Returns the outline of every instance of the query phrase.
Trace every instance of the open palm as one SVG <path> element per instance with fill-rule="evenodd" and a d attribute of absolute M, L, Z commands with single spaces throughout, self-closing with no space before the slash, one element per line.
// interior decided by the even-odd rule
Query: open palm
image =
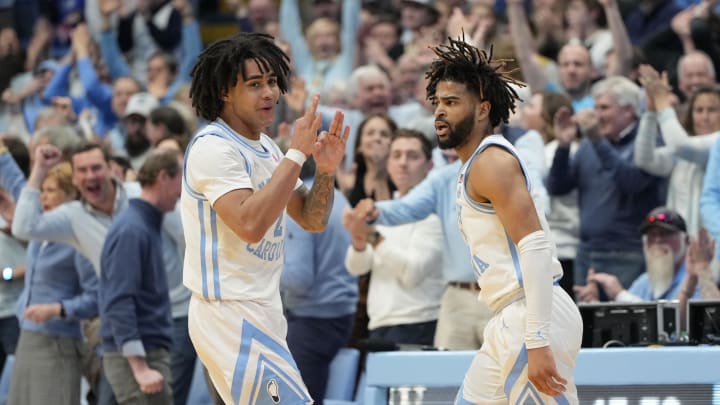
<path fill-rule="evenodd" d="M 323 131 L 318 137 L 312 152 L 316 165 L 317 171 L 324 173 L 334 173 L 342 160 L 345 153 L 345 147 L 348 137 L 350 128 L 347 126 L 343 129 L 344 116 L 342 112 L 337 111 L 330 126 L 329 132 Z"/>

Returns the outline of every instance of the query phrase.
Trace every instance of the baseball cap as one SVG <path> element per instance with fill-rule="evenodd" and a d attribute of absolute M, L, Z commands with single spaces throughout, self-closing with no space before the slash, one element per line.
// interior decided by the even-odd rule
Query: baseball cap
<path fill-rule="evenodd" d="M 686 225 L 684 220 L 679 213 L 666 207 L 659 207 L 654 209 L 646 216 L 641 225 L 640 228 L 641 233 L 645 233 L 652 227 L 658 227 L 677 232 L 686 232 Z"/>
<path fill-rule="evenodd" d="M 158 100 L 147 92 L 141 92 L 133 95 L 129 98 L 125 112 L 124 117 L 127 117 L 134 114 L 140 115 L 144 117 L 148 117 L 151 111 L 155 108 L 159 106 Z"/>
<path fill-rule="evenodd" d="M 37 75 L 38 74 L 49 70 L 55 72 L 59 66 L 58 62 L 52 59 L 41 61 L 35 69 L 33 73 Z"/>

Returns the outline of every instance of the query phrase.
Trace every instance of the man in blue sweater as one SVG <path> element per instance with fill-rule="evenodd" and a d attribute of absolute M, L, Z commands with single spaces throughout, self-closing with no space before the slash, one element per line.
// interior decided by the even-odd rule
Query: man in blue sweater
<path fill-rule="evenodd" d="M 161 150 L 151 155 L 139 170 L 138 179 L 142 187 L 140 198 L 130 200 L 128 208 L 121 213 L 108 231 L 101 255 L 100 302 L 101 326 L 100 334 L 104 350 L 103 369 L 120 405 L 141 399 L 149 404 L 172 404 L 169 349 L 172 343 L 172 323 L 168 288 L 162 253 L 161 228 L 163 214 L 173 210 L 180 195 L 182 162 L 179 153 L 169 150 Z"/>
<path fill-rule="evenodd" d="M 552 195 L 564 195 L 577 187 L 578 192 L 580 219 L 580 244 L 575 262 L 576 299 L 583 301 L 585 296 L 597 293 L 594 282 L 585 287 L 588 269 L 616 275 L 623 287 L 627 288 L 645 269 L 640 230 L 640 225 L 647 213 L 662 204 L 663 180 L 645 172 L 634 165 L 634 142 L 637 131 L 640 101 L 640 88 L 625 77 L 614 76 L 597 83 L 591 91 L 595 101 L 594 110 L 582 110 L 572 118 L 569 110 L 561 109 L 555 117 L 555 134 L 559 145 L 554 157 L 547 181 L 547 190 Z M 578 135 L 578 125 L 584 136 L 576 154 L 570 159 L 570 144 Z M 601 294 L 601 300 L 608 300 Z"/>

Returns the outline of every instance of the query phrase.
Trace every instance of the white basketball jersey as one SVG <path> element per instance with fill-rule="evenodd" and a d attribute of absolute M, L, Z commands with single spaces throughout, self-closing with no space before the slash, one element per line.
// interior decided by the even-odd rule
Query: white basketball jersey
<path fill-rule="evenodd" d="M 466 184 L 468 170 L 479 153 L 491 146 L 504 148 L 518 160 L 533 200 L 540 223 L 548 238 L 551 236 L 538 195 L 534 192 L 524 164 L 520 159 L 514 147 L 500 135 L 490 135 L 484 139 L 470 158 L 462 167 L 457 181 L 457 216 L 459 228 L 471 253 L 473 265 L 481 288 L 480 299 L 492 309 L 497 310 L 504 297 L 516 295 L 523 287 L 523 280 L 517 247 L 509 236 L 491 204 L 472 201 L 467 193 Z M 562 277 L 562 269 L 556 257 L 554 243 L 553 246 L 553 277 L 556 282 Z"/>
<path fill-rule="evenodd" d="M 275 143 L 267 136 L 262 133 L 260 141 L 253 141 L 239 135 L 220 119 L 209 124 L 195 135 L 186 151 L 181 208 L 186 244 L 183 281 L 191 291 L 209 300 L 253 300 L 280 305 L 279 294 L 279 279 L 284 259 L 285 211 L 270 228 L 259 243 L 249 243 L 241 239 L 218 216 L 213 207 L 214 201 L 225 193 L 238 189 L 251 189 L 256 192 L 268 182 L 283 155 Z M 298 180 L 297 188 L 303 184 Z"/>

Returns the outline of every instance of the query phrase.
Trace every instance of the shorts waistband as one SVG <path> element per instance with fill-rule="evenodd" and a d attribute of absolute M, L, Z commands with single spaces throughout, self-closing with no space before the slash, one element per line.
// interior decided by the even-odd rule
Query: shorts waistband
<path fill-rule="evenodd" d="M 491 311 L 495 314 L 499 313 L 501 311 L 506 307 L 515 302 L 525 298 L 524 290 L 518 289 L 507 295 L 498 300 L 490 306 Z"/>
<path fill-rule="evenodd" d="M 448 282 L 448 286 L 460 289 L 467 290 L 475 292 L 479 292 L 482 290 L 476 282 L 456 282 L 452 281 L 454 282 Z"/>

